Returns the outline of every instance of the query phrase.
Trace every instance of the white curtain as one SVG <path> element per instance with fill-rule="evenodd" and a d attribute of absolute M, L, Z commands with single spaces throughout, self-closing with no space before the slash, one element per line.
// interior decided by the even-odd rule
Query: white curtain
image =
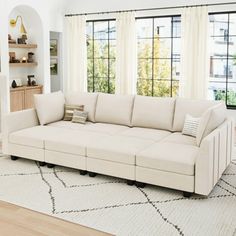
<path fill-rule="evenodd" d="M 116 45 L 116 53 L 117 51 L 116 58 L 116 94 L 136 94 L 137 68 L 137 48 L 136 37 L 135 12 L 123 12 L 118 15 L 116 19 L 116 28 L 117 34 Z"/>
<path fill-rule="evenodd" d="M 83 92 L 87 91 L 87 57 L 86 34 L 86 16 L 73 16 L 65 18 L 65 33 L 66 31 L 65 40 L 65 44 L 66 68 L 64 79 L 64 91 L 69 92 L 76 91 Z"/>
<path fill-rule="evenodd" d="M 188 98 L 199 99 L 207 99 L 207 93 L 209 73 L 209 53 L 208 46 L 209 48 L 208 39 L 209 22 L 208 13 L 208 9 L 205 5 L 201 7 L 188 7 L 184 9 L 181 19 L 182 34 L 181 39 L 182 43 L 181 50 L 181 75 L 180 92 L 180 96 Z"/>

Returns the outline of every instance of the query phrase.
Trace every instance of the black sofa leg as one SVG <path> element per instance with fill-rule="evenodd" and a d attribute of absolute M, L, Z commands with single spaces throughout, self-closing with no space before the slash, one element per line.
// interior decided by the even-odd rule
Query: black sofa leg
<path fill-rule="evenodd" d="M 147 185 L 144 183 L 140 182 L 136 182 L 136 186 L 140 188 L 143 188 Z"/>
<path fill-rule="evenodd" d="M 134 185 L 135 181 L 131 180 L 127 180 L 127 185 L 131 186 Z"/>
<path fill-rule="evenodd" d="M 50 167 L 50 169 L 55 167 L 55 165 L 53 164 L 49 164 L 48 162 L 47 166 L 49 169 Z"/>
<path fill-rule="evenodd" d="M 184 191 L 183 193 L 183 197 L 188 198 L 190 198 L 192 194 L 193 193 Z"/>
<path fill-rule="evenodd" d="M 39 162 L 39 166 L 43 167 L 44 166 L 47 164 L 44 162 Z"/>
<path fill-rule="evenodd" d="M 15 161 L 19 158 L 16 156 L 11 156 L 11 160 L 14 161 Z"/>
<path fill-rule="evenodd" d="M 89 172 L 89 176 L 91 177 L 95 177 L 97 174 L 93 172 Z"/>
<path fill-rule="evenodd" d="M 86 175 L 87 173 L 87 171 L 83 170 L 79 170 L 81 176 L 82 175 Z"/>

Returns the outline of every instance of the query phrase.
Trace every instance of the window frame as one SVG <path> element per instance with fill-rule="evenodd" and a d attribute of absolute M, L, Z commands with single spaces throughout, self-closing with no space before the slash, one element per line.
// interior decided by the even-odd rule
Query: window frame
<path fill-rule="evenodd" d="M 228 105 L 227 100 L 228 102 L 228 87 L 230 82 L 228 81 L 229 77 L 229 52 L 230 40 L 230 36 L 234 36 L 236 39 L 236 36 L 234 35 L 230 35 L 230 31 L 229 33 L 230 27 L 230 19 L 229 15 L 232 14 L 236 14 L 236 11 L 222 11 L 218 12 L 219 11 L 215 12 L 209 12 L 208 14 L 209 18 L 211 15 L 220 15 L 224 14 L 228 15 L 227 24 L 227 32 L 228 30 L 227 37 L 227 47 L 226 52 L 227 50 L 227 54 L 224 58 L 225 61 L 226 59 L 226 78 L 225 82 L 223 81 L 217 83 L 224 83 L 225 85 L 225 91 L 226 95 L 225 98 L 225 102 L 227 109 L 234 110 L 236 110 L 236 105 Z M 210 79 L 209 81 L 209 85 L 211 83 Z M 212 35 L 209 35 L 209 37 L 212 37 Z M 210 25 L 210 21 L 209 19 L 209 23 Z M 209 74 L 210 76 L 210 72 L 209 70 Z M 211 58 L 210 59 L 211 61 Z M 236 94 L 236 91 L 235 92 Z"/>
<path fill-rule="evenodd" d="M 111 18 L 107 19 L 100 19 L 90 20 L 86 20 L 86 26 L 88 23 L 92 23 L 92 38 L 89 40 L 93 41 L 92 58 L 89 58 L 87 54 L 87 60 L 92 60 L 93 62 L 93 76 L 91 77 L 90 78 L 87 74 L 87 83 L 89 79 L 92 78 L 93 84 L 92 82 L 93 89 L 92 87 L 92 92 L 99 92 L 101 91 L 96 91 L 96 85 L 95 87 L 96 82 L 96 78 L 100 78 L 104 79 L 106 77 L 95 77 L 95 64 L 94 64 L 96 59 L 105 60 L 103 59 L 107 60 L 108 63 L 107 70 L 108 68 L 107 75 L 108 84 L 106 93 L 110 94 L 111 93 L 111 89 L 110 80 L 116 78 L 116 76 L 114 77 L 110 76 L 110 69 L 111 61 L 114 60 L 116 61 L 116 56 L 115 58 L 111 58 L 110 55 L 110 42 L 111 40 L 115 40 L 116 42 L 116 37 L 115 39 L 111 39 L 110 37 L 110 33 L 108 33 L 108 38 L 106 39 L 98 39 L 94 38 L 95 31 L 94 30 L 94 23 L 99 22 L 107 22 L 108 24 L 108 32 L 110 29 L 110 23 L 111 21 L 116 22 L 116 19 L 114 18 Z M 96 41 L 97 40 L 107 40 L 108 44 L 108 57 L 106 58 L 98 58 L 94 56 L 94 41 Z M 88 67 L 88 62 L 87 64 L 87 69 Z M 88 85 L 87 88 L 88 90 Z M 87 34 L 86 35 L 87 37 Z"/>
<path fill-rule="evenodd" d="M 170 66 L 171 70 L 170 79 L 164 79 L 159 81 L 169 81 L 170 83 L 170 96 L 168 97 L 173 97 L 173 82 L 179 81 L 181 80 L 173 80 L 173 62 L 176 62 L 177 59 L 180 62 L 181 58 L 181 54 L 180 53 L 179 58 L 177 58 L 174 56 L 174 52 L 173 39 L 178 38 L 176 39 L 181 39 L 181 34 L 180 37 L 174 37 L 173 34 L 174 33 L 173 28 L 173 22 L 174 22 L 173 18 L 178 17 L 182 18 L 181 17 L 181 14 L 174 14 L 172 15 L 166 15 L 154 16 L 136 17 L 135 20 L 150 19 L 152 19 L 152 38 L 150 38 L 152 41 L 152 56 L 151 58 L 147 58 L 145 59 L 152 60 L 152 78 L 150 79 L 152 82 L 152 91 L 150 96 L 154 97 L 154 83 L 157 79 L 154 78 L 154 73 L 155 75 L 154 68 L 154 60 L 156 59 L 158 59 L 154 57 L 154 51 L 155 27 L 155 19 L 160 18 L 171 18 L 171 36 L 169 37 L 160 37 L 163 38 L 170 39 L 171 41 L 171 49 L 170 47 L 171 57 L 169 58 L 163 58 L 162 59 L 169 60 L 170 60 Z M 136 87 L 138 93 L 138 84 L 139 80 L 138 71 L 137 73 L 137 82 Z M 143 58 L 139 58 L 137 54 L 137 62 Z M 143 38 L 138 38 L 138 34 L 137 37 L 137 41 L 140 39 L 145 39 Z M 157 58 L 160 60 L 161 58 Z"/>

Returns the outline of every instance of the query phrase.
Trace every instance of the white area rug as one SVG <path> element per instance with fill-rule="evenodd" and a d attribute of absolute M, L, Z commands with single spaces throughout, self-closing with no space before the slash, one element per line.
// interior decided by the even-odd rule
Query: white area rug
<path fill-rule="evenodd" d="M 49 169 L 46 167 L 40 167 L 34 162 L 21 159 L 14 162 L 5 157 L 0 157 L 0 200 L 6 201 L 12 203 L 73 222 L 118 235 L 140 235 L 144 236 L 159 235 L 199 235 L 197 236 L 225 235 L 229 236 L 236 235 L 236 162 L 232 163 L 208 198 L 208 199 L 195 195 L 189 199 L 183 198 L 181 192 L 149 185 L 142 190 L 134 186 L 127 186 L 124 180 L 99 175 L 94 178 L 87 176 L 80 176 L 77 170 L 58 167 L 54 169 Z"/>

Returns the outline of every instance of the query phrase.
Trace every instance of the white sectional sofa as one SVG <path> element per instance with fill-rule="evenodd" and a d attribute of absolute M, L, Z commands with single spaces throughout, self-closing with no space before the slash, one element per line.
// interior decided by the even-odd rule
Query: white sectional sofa
<path fill-rule="evenodd" d="M 48 163 L 50 167 L 58 165 L 79 169 L 83 175 L 87 170 L 92 178 L 98 173 L 127 179 L 130 185 L 136 182 L 139 187 L 143 187 L 145 183 L 176 189 L 183 191 L 185 196 L 189 196 L 189 192 L 204 195 L 209 194 L 230 162 L 232 155 L 234 124 L 232 119 L 227 117 L 224 103 L 220 102 L 197 100 L 191 100 L 180 98 L 159 98 L 125 95 L 114 95 L 90 93 L 73 93 L 65 98 L 65 102 L 69 104 L 82 104 L 89 113 L 86 124 L 77 124 L 60 119 L 46 125 L 40 125 L 37 114 L 41 116 L 40 112 L 33 109 L 8 114 L 5 118 L 3 148 L 3 152 L 15 159 L 19 157 L 35 160 L 41 163 Z M 201 137 L 196 138 L 182 134 L 186 113 L 199 118 L 207 115 Z M 59 101 L 50 101 L 55 105 L 50 107 L 50 102 L 40 109 L 48 112 L 55 113 L 59 103 L 64 103 L 63 98 Z"/>

